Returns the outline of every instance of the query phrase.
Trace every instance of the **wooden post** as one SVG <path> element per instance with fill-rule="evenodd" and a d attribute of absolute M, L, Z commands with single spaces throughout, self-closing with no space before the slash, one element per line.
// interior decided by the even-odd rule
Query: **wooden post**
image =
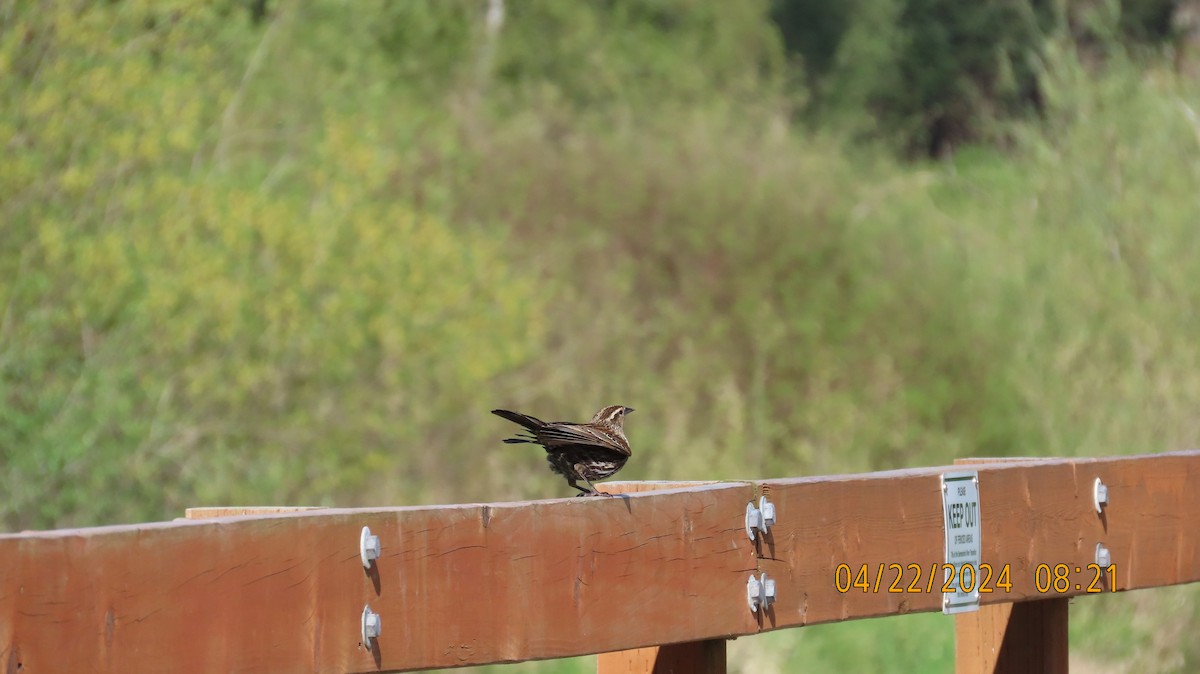
<path fill-rule="evenodd" d="M 726 640 L 715 639 L 603 653 L 597 655 L 597 674 L 682 674 L 694 672 L 698 674 L 726 674 Z M 667 489 L 675 489 L 708 484 L 704 482 L 612 482 L 599 485 L 601 491 L 617 494 L 624 494 Z"/>
<path fill-rule="evenodd" d="M 726 641 L 722 639 L 683 643 L 599 654 L 597 658 L 597 674 L 726 674 Z"/>
<path fill-rule="evenodd" d="M 956 674 L 1065 674 L 1068 670 L 1068 598 L 1055 598 L 1027 602 L 984 605 L 976 612 L 963 613 L 956 616 Z"/>
<path fill-rule="evenodd" d="M 964 613 L 956 615 L 956 674 L 1004 674 L 1028 672 L 1032 674 L 1065 674 L 1068 670 L 1068 598 L 1056 598 L 1017 603 L 985 604 L 976 612 Z M 957 459 L 954 464 L 992 464 L 1039 460 L 1035 458 L 975 458 Z"/>

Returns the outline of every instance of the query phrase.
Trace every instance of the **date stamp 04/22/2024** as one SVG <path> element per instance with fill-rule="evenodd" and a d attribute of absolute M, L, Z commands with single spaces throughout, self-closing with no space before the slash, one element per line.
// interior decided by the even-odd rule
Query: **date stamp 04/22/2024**
<path fill-rule="evenodd" d="M 897 563 L 861 564 L 856 567 L 843 563 L 834 568 L 834 584 L 837 591 L 843 594 L 853 591 L 868 593 L 915 593 L 954 592 L 957 587 L 968 593 L 977 591 L 982 594 L 997 592 L 1012 593 L 1014 585 L 1011 564 L 1007 563 L 996 567 L 988 563 L 955 565 L 946 563 L 924 566 L 914 563 L 905 565 Z M 1032 568 L 1031 580 L 1035 591 L 1041 594 L 1095 593 L 1116 591 L 1116 565 L 1102 566 L 1093 562 L 1085 565 L 1051 564 L 1041 563 Z"/>

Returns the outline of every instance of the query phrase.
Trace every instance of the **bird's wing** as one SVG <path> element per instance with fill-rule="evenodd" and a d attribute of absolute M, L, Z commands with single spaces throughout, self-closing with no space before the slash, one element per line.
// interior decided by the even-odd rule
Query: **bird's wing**
<path fill-rule="evenodd" d="M 626 456 L 632 455 L 628 445 L 619 438 L 602 430 L 593 427 L 576 424 L 549 423 L 535 434 L 548 451 L 574 445 L 590 445 L 610 449 Z"/>

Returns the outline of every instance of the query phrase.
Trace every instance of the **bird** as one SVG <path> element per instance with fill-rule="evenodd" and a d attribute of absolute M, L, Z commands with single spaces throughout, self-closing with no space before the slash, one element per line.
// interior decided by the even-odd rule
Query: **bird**
<path fill-rule="evenodd" d="M 546 422 L 532 416 L 503 409 L 494 409 L 492 413 L 522 426 L 526 432 L 502 441 L 509 444 L 527 443 L 543 445 L 547 453 L 546 457 L 552 471 L 566 478 L 568 485 L 582 492 L 577 496 L 594 496 L 603 494 L 594 487 L 593 482 L 607 478 L 620 470 L 631 456 L 631 449 L 623 428 L 623 418 L 635 409 L 622 405 L 612 405 L 601 408 L 588 423 Z M 579 480 L 586 484 L 586 488 L 578 485 Z"/>

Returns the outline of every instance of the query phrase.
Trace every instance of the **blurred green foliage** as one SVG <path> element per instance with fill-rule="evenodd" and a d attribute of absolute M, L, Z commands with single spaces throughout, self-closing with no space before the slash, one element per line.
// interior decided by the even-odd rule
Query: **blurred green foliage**
<path fill-rule="evenodd" d="M 169 518 L 190 505 L 428 503 L 565 495 L 537 454 L 497 443 L 509 429 L 486 413 L 501 404 L 552 418 L 584 418 L 604 403 L 630 403 L 634 457 L 621 478 L 710 479 L 816 474 L 945 463 L 970 455 L 1104 455 L 1196 447 L 1200 420 L 1200 232 L 1196 230 L 1200 87 L 1172 73 L 1156 44 L 1162 11 L 1116 3 L 947 3 L 934 0 L 702 3 L 690 0 L 520 1 L 489 28 L 483 1 L 265 2 L 25 0 L 0 7 L 0 515 L 7 530 Z M 937 615 L 796 630 L 733 644 L 744 671 L 928 670 L 951 662 L 950 623 Z M 1119 611 L 1138 627 L 1118 635 L 1078 629 L 1073 636 L 1129 671 L 1187 671 L 1197 666 L 1195 593 L 1175 590 L 1077 604 L 1078 624 L 1096 627 L 1095 610 Z M 942 162 L 921 162 L 894 148 L 929 147 L 945 113 L 956 125 Z M 530 671 L 587 671 L 589 659 L 526 665 Z"/>
<path fill-rule="evenodd" d="M 425 480 L 443 468 L 435 457 L 405 457 L 399 448 L 427 443 L 429 427 L 457 412 L 457 402 L 495 374 L 526 360 L 544 327 L 533 277 L 506 262 L 497 235 L 456 232 L 435 214 L 392 197 L 407 130 L 385 115 L 350 109 L 339 99 L 335 72 L 271 88 L 308 105 L 303 120 L 265 93 L 246 94 L 260 73 L 296 46 L 275 35 L 255 36 L 243 22 L 220 15 L 206 3 L 129 3 L 17 15 L 6 36 L 4 137 L 10 158 L 0 174 L 4 224 L 1 291 L 5 309 L 0 356 L 0 458 L 6 495 L 2 513 L 9 528 L 165 517 L 195 502 L 338 502 L 360 489 L 370 473 L 387 472 L 386 486 L 402 485 L 420 499 Z M 254 72 L 239 60 L 273 47 L 283 50 Z"/>

